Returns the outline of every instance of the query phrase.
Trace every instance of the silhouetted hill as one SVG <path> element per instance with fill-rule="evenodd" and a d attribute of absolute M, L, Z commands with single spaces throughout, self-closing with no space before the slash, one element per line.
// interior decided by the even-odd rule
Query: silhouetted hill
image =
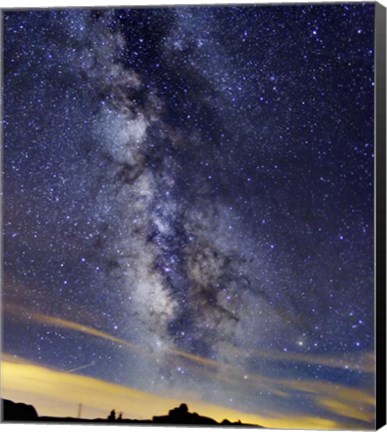
<path fill-rule="evenodd" d="M 36 409 L 32 405 L 28 405 L 23 403 L 16 403 L 10 400 L 2 399 L 2 413 L 4 421 L 38 421 L 38 415 Z"/>
<path fill-rule="evenodd" d="M 23 403 L 18 403 L 8 400 L 2 400 L 3 412 L 3 421 L 22 422 L 66 423 L 89 423 L 122 424 L 154 424 L 193 425 L 234 426 L 252 427 L 261 428 L 261 426 L 241 423 L 240 421 L 233 423 L 226 419 L 219 423 L 213 419 L 208 417 L 202 416 L 196 413 L 190 413 L 187 405 L 183 403 L 179 406 L 169 411 L 168 415 L 162 416 L 155 416 L 150 420 L 126 419 L 115 417 L 115 412 L 113 409 L 107 418 L 87 419 L 67 417 L 38 416 L 36 409 L 31 405 L 27 405 Z"/>

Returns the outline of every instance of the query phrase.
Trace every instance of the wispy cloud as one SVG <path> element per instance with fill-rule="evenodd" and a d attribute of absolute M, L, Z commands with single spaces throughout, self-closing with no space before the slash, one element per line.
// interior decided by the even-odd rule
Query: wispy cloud
<path fill-rule="evenodd" d="M 320 366 L 371 373 L 375 373 L 375 355 L 373 351 L 367 352 L 361 352 L 357 354 L 353 353 L 346 353 L 340 356 L 315 354 L 307 353 L 286 351 L 250 350 L 245 349 L 241 350 L 240 348 L 228 343 L 223 343 L 222 349 L 233 355 L 243 359 L 253 359 L 257 360 L 261 359 L 287 363 L 291 362 L 294 363 L 308 364 L 314 366 Z"/>
<path fill-rule="evenodd" d="M 16 316 L 20 319 L 26 319 L 43 324 L 51 326 L 83 333 L 95 337 L 107 340 L 118 344 L 145 356 L 156 356 L 151 350 L 110 334 L 73 321 L 40 313 L 36 313 L 16 304 L 7 304 L 5 307 L 5 312 Z M 204 366 L 215 367 L 223 366 L 219 362 L 196 355 L 172 348 L 165 347 L 165 350 L 175 357 L 179 357 Z"/>
<path fill-rule="evenodd" d="M 324 366 L 334 368 L 339 368 L 371 373 L 375 372 L 375 357 L 373 352 L 361 353 L 355 356 L 352 353 L 350 360 L 344 356 L 340 357 L 307 354 L 303 353 L 285 352 L 264 352 L 257 355 L 259 356 L 273 360 L 298 363 L 304 363 L 312 365 Z"/>
<path fill-rule="evenodd" d="M 372 426 L 375 418 L 375 399 L 373 395 L 373 388 L 365 389 L 359 389 L 318 379 L 297 379 L 263 375 L 246 371 L 243 367 L 237 366 L 192 354 L 173 348 L 165 347 L 171 367 L 184 361 L 185 368 L 191 368 L 194 373 L 206 380 L 218 381 L 224 384 L 233 391 L 238 391 L 248 394 L 255 394 L 259 391 L 274 394 L 280 400 L 295 400 L 301 396 L 308 399 L 311 404 L 315 406 L 314 410 L 325 414 L 315 418 L 302 412 L 302 408 L 295 403 L 291 404 L 298 415 L 293 415 L 291 410 L 282 408 L 281 402 L 265 407 L 265 412 L 270 416 L 270 420 L 263 416 L 252 415 L 244 413 L 244 421 L 262 424 L 272 427 L 285 428 L 310 428 L 315 429 L 352 427 L 359 428 L 357 424 L 350 422 L 358 420 Z M 35 313 L 17 305 L 7 305 L 6 312 L 43 324 L 79 332 L 115 343 L 143 356 L 157 359 L 157 354 L 149 349 L 135 344 L 102 331 L 65 319 L 39 313 Z M 287 353 L 265 352 L 259 355 L 267 360 L 280 361 L 287 363 L 292 362 L 319 364 L 324 364 L 330 367 L 342 367 L 343 359 L 333 358 L 326 358 L 298 353 Z M 371 372 L 374 358 L 372 353 L 365 353 L 359 360 L 359 368 L 364 371 Z M 92 365 L 86 364 L 62 373 L 77 376 L 73 373 Z M 3 357 L 3 361 L 13 364 L 10 370 L 16 369 L 14 357 Z M 241 351 L 240 356 L 245 356 L 249 354 Z M 211 417 L 215 415 L 208 412 Z"/>

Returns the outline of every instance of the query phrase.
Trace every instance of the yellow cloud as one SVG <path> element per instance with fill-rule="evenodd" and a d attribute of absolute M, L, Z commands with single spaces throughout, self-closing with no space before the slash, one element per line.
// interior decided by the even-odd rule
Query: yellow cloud
<path fill-rule="evenodd" d="M 282 380 L 282 384 L 288 388 L 316 395 L 326 395 L 335 396 L 338 400 L 352 402 L 356 402 L 360 401 L 370 405 L 376 405 L 375 397 L 368 391 L 357 389 L 340 384 L 336 384 L 319 380 Z"/>
<path fill-rule="evenodd" d="M 339 415 L 360 420 L 370 423 L 374 420 L 374 412 L 369 412 L 369 406 L 362 406 L 360 402 L 356 406 L 352 406 L 334 399 L 324 398 L 318 399 L 318 405 L 322 406 Z"/>
<path fill-rule="evenodd" d="M 89 377 L 57 371 L 49 368 L 27 363 L 22 363 L 20 359 L 16 362 L 10 361 L 13 357 L 5 355 L 1 367 L 2 397 L 17 401 L 33 404 L 40 415 L 63 416 L 71 416 L 76 417 L 79 403 L 83 403 L 82 413 L 84 418 L 105 418 L 112 408 L 123 412 L 125 418 L 150 418 L 154 415 L 162 415 L 167 413 L 169 409 L 181 403 L 181 399 L 166 397 L 151 393 Z M 185 400 L 191 411 L 195 411 L 202 415 L 208 416 L 220 421 L 226 418 L 232 421 L 242 420 L 242 422 L 262 425 L 266 427 L 277 428 L 327 429 L 336 429 L 341 426 L 333 420 L 310 416 L 282 415 L 271 417 L 254 413 L 248 413 L 196 400 Z"/>
<path fill-rule="evenodd" d="M 282 385 L 286 386 L 290 390 L 295 390 L 304 392 L 309 394 L 311 398 L 315 400 L 316 405 L 323 407 L 335 415 L 339 415 L 351 419 L 361 420 L 368 423 L 373 426 L 375 422 L 375 410 L 376 402 L 375 397 L 372 393 L 372 389 L 368 391 L 354 388 L 340 384 L 321 381 L 319 380 L 283 380 Z"/>

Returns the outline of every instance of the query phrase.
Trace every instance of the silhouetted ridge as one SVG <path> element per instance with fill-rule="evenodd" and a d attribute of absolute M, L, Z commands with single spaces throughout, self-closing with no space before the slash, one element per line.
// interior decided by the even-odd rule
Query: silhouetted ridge
<path fill-rule="evenodd" d="M 208 417 L 202 416 L 195 412 L 190 414 L 187 404 L 183 403 L 180 406 L 170 410 L 166 416 L 155 416 L 150 420 L 126 419 L 122 418 L 122 412 L 117 417 L 114 408 L 106 418 L 89 419 L 69 417 L 38 416 L 36 409 L 32 405 L 28 405 L 23 403 L 18 403 L 8 400 L 2 400 L 3 414 L 3 421 L 8 421 L 56 423 L 93 423 L 140 424 L 165 424 L 188 425 L 204 425 L 241 426 L 262 427 L 257 425 L 244 424 L 239 421 L 234 423 L 226 419 L 219 423 L 213 419 Z"/>

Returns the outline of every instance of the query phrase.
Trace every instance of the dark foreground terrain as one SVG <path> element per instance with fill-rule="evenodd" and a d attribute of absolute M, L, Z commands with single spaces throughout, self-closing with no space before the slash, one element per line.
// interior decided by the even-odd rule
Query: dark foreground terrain
<path fill-rule="evenodd" d="M 225 419 L 220 423 L 211 418 L 202 416 L 196 413 L 190 413 L 186 404 L 181 404 L 180 406 L 169 411 L 168 415 L 162 416 L 155 416 L 150 420 L 125 419 L 120 416 L 116 417 L 115 410 L 112 411 L 107 418 L 87 419 L 68 417 L 59 417 L 39 416 L 36 410 L 33 406 L 22 403 L 18 403 L 8 400 L 2 399 L 2 421 L 7 422 L 22 422 L 67 423 L 94 423 L 117 424 L 152 424 L 156 425 L 161 424 L 188 425 L 227 426 L 260 427 L 259 425 L 244 424 L 239 421 L 233 423 Z"/>

